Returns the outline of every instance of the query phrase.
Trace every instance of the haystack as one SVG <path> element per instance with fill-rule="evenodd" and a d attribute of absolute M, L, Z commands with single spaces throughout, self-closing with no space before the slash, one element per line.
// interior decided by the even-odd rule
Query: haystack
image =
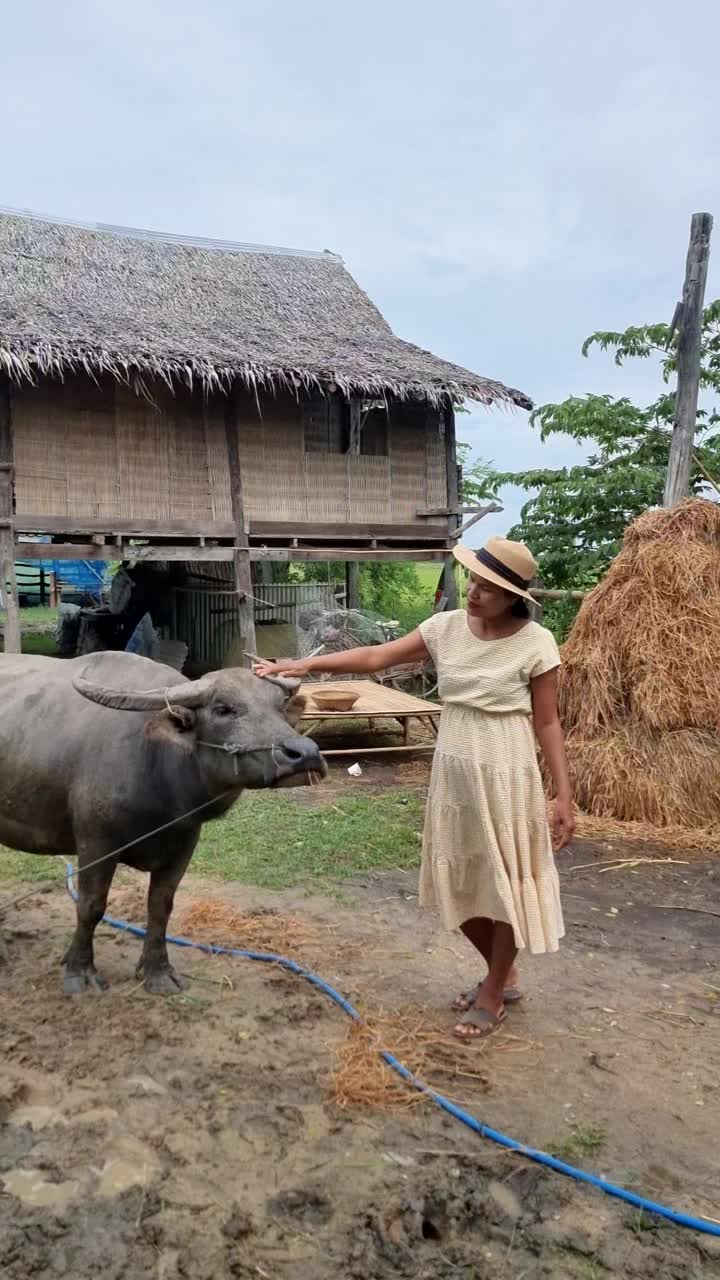
<path fill-rule="evenodd" d="M 560 683 L 560 713 L 567 736 L 570 764 L 578 806 L 592 815 L 664 826 L 707 828 L 720 819 L 720 503 L 689 499 L 670 510 L 653 511 L 639 518 L 626 531 L 623 547 L 602 583 L 586 598 L 563 652 L 564 665 Z"/>

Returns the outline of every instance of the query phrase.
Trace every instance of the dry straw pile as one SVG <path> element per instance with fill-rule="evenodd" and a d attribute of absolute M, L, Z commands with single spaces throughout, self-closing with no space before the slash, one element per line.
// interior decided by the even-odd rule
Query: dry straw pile
<path fill-rule="evenodd" d="M 566 734 L 577 803 L 587 814 L 649 824 L 655 827 L 710 828 L 720 819 L 720 505 L 706 500 L 687 500 L 671 510 L 655 511 L 642 516 L 627 529 L 622 549 L 602 583 L 587 597 L 564 649 L 559 708 Z"/>

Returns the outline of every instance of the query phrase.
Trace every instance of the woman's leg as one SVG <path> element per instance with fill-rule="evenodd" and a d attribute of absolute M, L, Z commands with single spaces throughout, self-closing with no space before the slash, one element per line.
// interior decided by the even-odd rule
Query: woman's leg
<path fill-rule="evenodd" d="M 503 994 L 508 984 L 517 954 L 513 927 L 503 922 L 494 922 L 489 971 L 479 988 L 475 1000 L 464 1021 L 456 1025 L 455 1033 L 462 1038 L 482 1038 L 496 1028 L 504 1012 Z M 462 926 L 465 933 L 472 921 Z"/>
<path fill-rule="evenodd" d="M 483 957 L 489 970 L 491 966 L 496 922 L 488 918 L 475 917 L 463 923 L 460 927 L 464 935 Z M 483 981 L 481 978 L 476 989 L 460 995 L 452 1006 L 455 1011 L 464 1012 L 472 1006 Z M 518 988 L 519 978 L 514 962 L 508 975 L 506 988 L 515 993 Z M 519 991 L 515 998 L 519 998 Z"/>

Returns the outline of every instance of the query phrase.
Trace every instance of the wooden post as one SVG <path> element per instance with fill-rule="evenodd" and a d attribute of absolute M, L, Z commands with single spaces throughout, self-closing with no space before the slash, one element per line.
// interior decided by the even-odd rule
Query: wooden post
<path fill-rule="evenodd" d="M 346 562 L 346 609 L 359 609 L 359 564 L 356 562 Z"/>
<path fill-rule="evenodd" d="M 447 484 L 447 504 L 450 514 L 448 518 L 448 538 L 453 538 L 460 523 L 459 510 L 459 483 L 456 441 L 455 416 L 452 402 L 449 400 L 443 412 L 444 418 L 444 436 Z M 458 591 L 454 556 L 448 555 L 444 561 L 442 595 L 445 610 L 455 610 L 458 606 Z"/>
<path fill-rule="evenodd" d="M 256 566 L 256 580 L 259 586 L 269 586 L 273 584 L 272 562 L 268 560 L 259 562 Z"/>
<path fill-rule="evenodd" d="M 671 330 L 678 328 L 678 372 L 675 416 L 664 496 L 664 507 L 671 507 L 689 495 L 692 454 L 696 425 L 700 372 L 702 317 L 713 219 L 709 213 L 697 213 L 692 216 L 682 300 L 677 307 Z"/>
<path fill-rule="evenodd" d="M 238 626 L 241 642 L 239 651 L 244 653 L 256 653 L 253 589 L 248 535 L 244 512 L 241 469 L 239 451 L 236 390 L 234 385 L 228 393 L 225 411 L 226 441 L 231 490 L 231 498 L 235 535 L 235 586 L 238 593 Z M 250 660 L 243 657 L 244 664 L 251 665 Z"/>
<path fill-rule="evenodd" d="M 17 597 L 17 587 L 15 571 L 15 542 L 13 522 L 14 506 L 14 462 L 9 378 L 0 374 L 0 593 L 2 597 L 0 612 L 4 612 L 4 653 L 21 653 L 21 628 Z"/>

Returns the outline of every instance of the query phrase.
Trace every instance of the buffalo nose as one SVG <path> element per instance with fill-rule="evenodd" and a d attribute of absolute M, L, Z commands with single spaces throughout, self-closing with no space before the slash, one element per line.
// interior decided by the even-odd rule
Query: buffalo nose
<path fill-rule="evenodd" d="M 276 748 L 276 757 L 278 762 L 297 772 L 319 770 L 323 762 L 318 747 L 311 739 L 301 736 L 297 736 L 280 743 Z"/>

